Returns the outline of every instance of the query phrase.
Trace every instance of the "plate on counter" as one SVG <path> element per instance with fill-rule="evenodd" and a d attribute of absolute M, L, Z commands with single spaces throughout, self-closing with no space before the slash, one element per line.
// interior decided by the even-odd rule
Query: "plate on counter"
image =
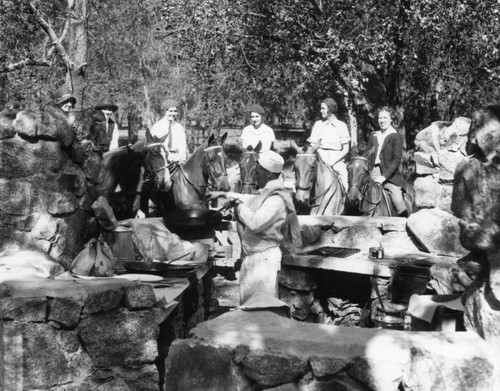
<path fill-rule="evenodd" d="M 148 274 L 124 274 L 120 275 L 117 275 L 113 277 L 116 278 L 121 278 L 126 279 L 132 281 L 149 282 L 153 282 L 160 281 L 164 279 L 164 277 L 156 275 Z"/>

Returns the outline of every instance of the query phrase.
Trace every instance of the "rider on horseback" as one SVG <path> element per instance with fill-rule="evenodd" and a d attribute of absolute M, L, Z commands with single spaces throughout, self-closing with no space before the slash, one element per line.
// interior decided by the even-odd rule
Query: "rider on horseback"
<path fill-rule="evenodd" d="M 392 127 L 392 109 L 388 107 L 382 107 L 378 113 L 378 122 L 381 130 L 373 132 L 370 136 L 368 143 L 368 151 L 366 156 L 370 162 L 372 167 L 371 176 L 374 181 L 383 186 L 388 192 L 392 202 L 397 212 L 400 217 L 408 217 L 409 214 L 403 196 L 404 189 L 406 188 L 406 182 L 399 168 L 402 160 L 403 148 L 403 137 Z"/>
<path fill-rule="evenodd" d="M 337 119 L 336 115 L 338 110 L 336 101 L 331 98 L 326 98 L 321 103 L 320 110 L 322 119 L 315 122 L 309 138 L 307 141 L 313 146 L 319 143 L 318 153 L 325 163 L 332 167 L 338 175 L 345 190 L 348 186 L 347 179 L 347 172 L 346 165 L 344 161 L 345 157 L 349 151 L 349 147 L 350 137 L 347 125 L 343 122 Z"/>

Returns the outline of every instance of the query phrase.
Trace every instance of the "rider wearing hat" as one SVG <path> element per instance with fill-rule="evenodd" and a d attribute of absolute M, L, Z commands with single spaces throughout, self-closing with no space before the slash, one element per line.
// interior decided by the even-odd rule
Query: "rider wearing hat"
<path fill-rule="evenodd" d="M 257 293 L 265 293 L 274 297 L 278 296 L 277 274 L 281 267 L 282 248 L 290 252 L 301 245 L 300 232 L 297 217 L 291 196 L 284 188 L 282 172 L 284 161 L 282 157 L 273 151 L 268 150 L 260 154 L 255 173 L 255 179 L 260 190 L 259 194 L 253 195 L 228 192 L 207 192 L 207 200 L 223 197 L 229 198 L 228 205 L 235 205 L 235 212 L 242 245 L 242 264 L 240 272 L 240 304 L 244 303 L 253 295 Z"/>
<path fill-rule="evenodd" d="M 95 110 L 91 132 L 94 142 L 101 151 L 103 153 L 118 148 L 119 131 L 117 122 L 116 121 L 115 112 L 119 109 L 111 97 L 106 97 L 94 107 Z"/>
<path fill-rule="evenodd" d="M 254 149 L 260 140 L 262 143 L 261 151 L 271 150 L 275 141 L 275 135 L 273 129 L 262 122 L 265 115 L 264 109 L 259 104 L 252 104 L 246 110 L 250 115 L 251 124 L 245 127 L 242 132 L 240 138 L 240 143 L 242 148 L 246 149 L 250 146 Z"/>
<path fill-rule="evenodd" d="M 168 152 L 168 160 L 171 162 L 185 162 L 187 159 L 187 142 L 185 129 L 180 123 L 176 121 L 178 114 L 178 107 L 179 103 L 173 99 L 167 99 L 162 102 L 161 109 L 165 116 L 151 127 L 151 135 L 160 138 L 167 136 L 164 142 L 165 147 Z"/>
<path fill-rule="evenodd" d="M 75 105 L 77 101 L 73 94 L 71 90 L 68 86 L 64 85 L 58 89 L 53 93 L 53 103 L 60 108 L 63 112 L 69 112 Z"/>

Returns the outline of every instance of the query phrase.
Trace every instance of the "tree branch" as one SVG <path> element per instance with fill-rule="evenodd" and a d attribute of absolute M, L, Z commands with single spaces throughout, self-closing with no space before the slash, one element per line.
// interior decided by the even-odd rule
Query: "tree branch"
<path fill-rule="evenodd" d="M 53 64 L 51 62 L 44 60 L 39 61 L 31 59 L 27 59 L 14 63 L 10 64 L 0 67 L 0 73 L 5 73 L 14 71 L 18 69 L 23 68 L 27 66 L 45 66 L 49 67 Z"/>
<path fill-rule="evenodd" d="M 28 2 L 30 10 L 33 15 L 41 27 L 50 39 L 55 49 L 58 54 L 62 59 L 68 68 L 68 71 L 75 67 L 68 55 L 59 38 L 48 22 L 46 22 L 38 11 L 32 1 Z"/>

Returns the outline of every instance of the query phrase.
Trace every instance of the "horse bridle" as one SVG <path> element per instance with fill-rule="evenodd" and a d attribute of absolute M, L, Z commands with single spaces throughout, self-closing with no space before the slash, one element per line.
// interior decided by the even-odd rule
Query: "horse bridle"
<path fill-rule="evenodd" d="M 311 177 L 308 187 L 304 187 L 300 185 L 302 184 L 296 184 L 295 186 L 297 190 L 309 191 L 312 187 L 314 182 L 314 177 L 312 174 Z M 316 155 L 312 153 L 304 153 L 300 154 L 297 154 L 296 157 L 316 157 Z M 311 171 L 316 168 L 316 165 L 317 163 L 315 158 L 313 162 L 313 166 L 311 166 Z"/>
<path fill-rule="evenodd" d="M 165 165 L 162 167 L 155 169 L 154 170 L 152 166 L 148 167 L 149 171 L 155 174 L 155 181 L 157 181 L 158 176 L 157 174 L 162 171 L 166 170 L 168 167 L 168 162 L 166 158 L 167 157 L 164 157 Z M 168 153 L 163 143 L 161 142 L 155 142 L 153 143 L 145 145 L 148 149 L 152 147 L 159 146 L 165 152 L 165 156 L 168 156 Z"/>
<path fill-rule="evenodd" d="M 244 155 L 254 155 L 252 154 L 258 155 L 258 153 L 253 151 L 254 150 L 250 151 L 247 150 L 242 153 L 242 158 L 240 159 L 240 163 L 243 158 Z M 256 185 L 255 181 L 249 182 L 242 181 L 241 184 L 241 185 L 246 186 L 244 185 L 250 186 L 254 186 Z M 240 174 L 241 172 L 241 165 L 240 167 Z"/>
<path fill-rule="evenodd" d="M 375 207 L 369 211 L 370 215 L 374 214 L 377 206 L 378 206 L 384 197 L 384 190 L 381 184 L 374 181 L 375 184 L 381 188 L 380 197 L 377 201 L 373 202 L 367 199 L 366 195 L 369 185 L 370 180 L 369 176 L 369 172 L 365 172 L 364 175 L 366 178 L 366 180 L 363 180 L 362 185 L 358 185 L 359 180 L 355 183 L 349 185 L 348 194 L 353 187 L 358 189 L 361 195 L 360 204 L 358 207 L 360 209 L 363 202 L 365 202 L 370 205 L 374 205 Z"/>
<path fill-rule="evenodd" d="M 181 164 L 180 168 L 184 178 L 194 189 L 201 198 L 202 198 L 201 190 L 205 189 L 209 185 L 205 184 L 196 184 L 191 181 L 186 174 Z M 209 171 L 208 175 L 215 179 L 226 176 L 228 175 L 223 171 L 219 172 L 215 172 L 211 166 L 207 164 Z M 214 149 L 219 149 L 222 153 L 222 146 L 218 145 L 214 145 L 216 146 L 211 146 L 204 149 L 203 153 L 204 155 L 204 160 L 208 154 L 208 152 Z"/>

